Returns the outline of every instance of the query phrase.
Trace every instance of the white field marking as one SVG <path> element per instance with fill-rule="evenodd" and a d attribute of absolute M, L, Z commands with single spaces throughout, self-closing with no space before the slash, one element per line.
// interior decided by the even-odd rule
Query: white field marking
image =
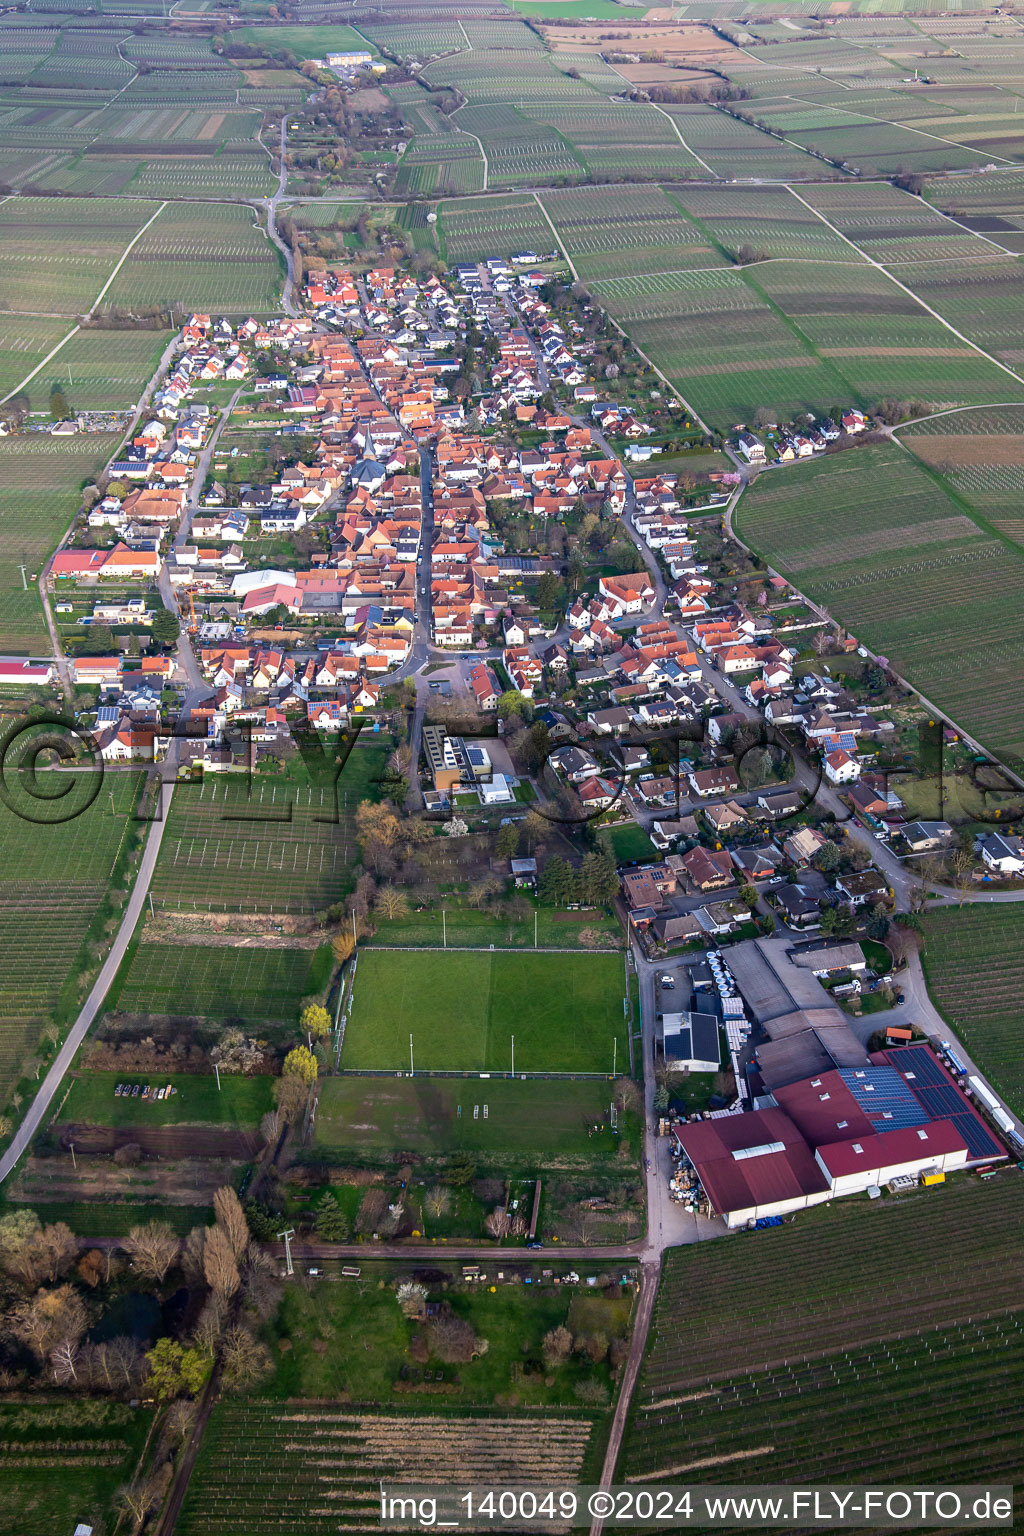
<path fill-rule="evenodd" d="M 868 263 L 877 269 L 935 319 L 951 334 L 1020 384 L 1024 384 L 1024 378 L 958 330 L 911 289 L 904 284 L 887 268 L 860 248 L 790 186 L 789 191 L 793 196 L 853 249 L 860 252 Z"/>

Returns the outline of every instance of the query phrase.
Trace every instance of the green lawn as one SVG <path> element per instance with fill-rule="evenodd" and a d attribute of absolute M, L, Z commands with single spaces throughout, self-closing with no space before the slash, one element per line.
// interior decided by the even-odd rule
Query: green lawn
<path fill-rule="evenodd" d="M 609 846 L 618 864 L 657 858 L 657 851 L 646 832 L 638 824 L 630 822 L 624 825 L 601 829 L 599 836 L 602 842 Z"/>
<path fill-rule="evenodd" d="M 510 1071 L 514 1035 L 516 1071 L 592 1073 L 613 1071 L 613 1040 L 618 1039 L 617 1067 L 624 1069 L 628 1060 L 623 1017 L 624 974 L 621 956 L 602 954 L 523 954 L 438 951 L 400 953 L 368 949 L 360 954 L 355 982 L 353 1010 L 345 1034 L 341 1065 L 347 1069 L 407 1069 L 412 1034 L 414 1065 L 418 1070 Z"/>
<path fill-rule="evenodd" d="M 316 1120 L 315 1144 L 355 1155 L 396 1151 L 436 1154 L 465 1151 L 502 1162 L 525 1161 L 533 1165 L 546 1158 L 601 1160 L 614 1159 L 621 1141 L 608 1124 L 611 1084 L 600 1080 L 532 1080 L 525 1083 L 501 1077 L 487 1081 L 430 1077 L 374 1079 L 344 1075 L 323 1080 Z"/>
<path fill-rule="evenodd" d="M 222 1075 L 219 1093 L 215 1076 L 134 1074 L 110 1072 L 88 1072 L 76 1078 L 57 1118 L 62 1122 L 88 1123 L 102 1126 L 210 1123 L 247 1128 L 257 1126 L 262 1115 L 272 1107 L 272 1079 L 268 1076 L 246 1077 Z M 137 1097 L 114 1097 L 117 1082 L 165 1087 L 170 1082 L 178 1091 L 172 1096 L 156 1103 Z"/>
<path fill-rule="evenodd" d="M 459 897 L 439 898 L 440 904 L 393 920 L 380 919 L 372 943 L 379 945 L 441 947 L 446 935 L 449 948 L 493 945 L 497 948 L 528 950 L 536 946 L 543 949 L 580 947 L 582 934 L 600 934 L 604 947 L 621 949 L 622 931 L 619 922 L 602 911 L 567 912 L 538 905 L 525 919 L 515 920 L 487 911 L 481 911 L 456 905 Z"/>
<path fill-rule="evenodd" d="M 198 1016 L 237 1021 L 247 1026 L 254 1022 L 295 1022 L 302 997 L 313 990 L 309 977 L 314 951 L 309 949 L 266 949 L 144 943 L 139 946 L 117 998 L 117 1006 L 127 1011 L 167 1015 Z"/>
<path fill-rule="evenodd" d="M 0 1217 L 25 1208 L 34 1209 L 43 1223 L 65 1222 L 78 1237 L 126 1235 L 133 1226 L 156 1220 L 167 1223 L 182 1237 L 195 1225 L 209 1224 L 214 1220 L 212 1207 L 200 1205 L 167 1205 L 157 1201 L 131 1203 L 120 1200 L 113 1202 L 105 1199 L 92 1202 L 45 1201 L 36 1193 L 30 1201 L 0 1202 Z"/>

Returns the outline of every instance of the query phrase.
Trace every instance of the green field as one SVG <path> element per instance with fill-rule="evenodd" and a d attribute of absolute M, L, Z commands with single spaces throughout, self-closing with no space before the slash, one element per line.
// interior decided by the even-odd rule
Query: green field
<path fill-rule="evenodd" d="M 52 1536 L 53 1531 L 72 1532 L 78 1523 L 90 1523 L 95 1536 L 110 1536 L 117 1524 L 116 1488 L 131 1479 L 150 1424 L 151 1410 L 96 1398 L 80 1398 L 64 1395 L 0 1404 L 0 1434 L 4 1447 L 3 1528 L 20 1536 Z"/>
<path fill-rule="evenodd" d="M 58 1117 L 59 1122 L 108 1126 L 151 1126 L 189 1124 L 217 1124 L 245 1129 L 256 1127 L 262 1115 L 272 1107 L 272 1079 L 266 1076 L 244 1077 L 222 1074 L 218 1091 L 216 1077 L 178 1074 L 84 1072 L 75 1077 Z M 161 1101 L 142 1100 L 141 1089 L 150 1083 L 155 1087 L 175 1086 L 177 1093 Z M 120 1082 L 140 1085 L 140 1097 L 115 1096 L 115 1086 Z"/>
<path fill-rule="evenodd" d="M 47 1023 L 73 1009 L 77 978 L 83 966 L 87 937 L 91 945 L 105 944 L 104 912 L 114 866 L 122 867 L 126 840 L 136 829 L 132 812 L 142 775 L 118 773 L 109 775 L 107 790 L 79 815 L 63 823 L 48 825 L 22 819 L 6 805 L 0 806 L 0 843 L 4 849 L 0 880 L 0 949 L 4 960 L 0 975 L 0 1098 L 3 1102 L 24 1071 Z"/>
<path fill-rule="evenodd" d="M 894 668 L 992 751 L 1017 759 L 1024 753 L 1021 681 L 1024 656 L 1024 562 L 1014 549 L 970 517 L 968 504 L 949 495 L 940 481 L 896 445 L 883 445 L 761 476 L 740 502 L 734 524 L 740 537 L 875 652 L 886 655 Z"/>
<path fill-rule="evenodd" d="M 924 914 L 926 945 L 922 958 L 930 996 L 994 1086 L 1018 1114 L 1024 1113 L 1024 1032 L 1020 1007 L 1021 987 L 1024 983 L 1024 911 L 1015 904 L 975 904 L 962 909 L 944 908 Z"/>
<path fill-rule="evenodd" d="M 625 863 L 657 858 L 657 852 L 647 833 L 637 824 L 631 823 L 622 826 L 610 827 L 601 830 L 600 838 L 610 849 L 617 863 Z"/>
<path fill-rule="evenodd" d="M 354 987 L 354 1004 L 343 1042 L 342 1065 L 345 1069 L 407 1069 L 411 1032 L 416 1069 L 508 1072 L 511 1065 L 511 1038 L 514 1034 L 516 1072 L 612 1073 L 614 1040 L 618 1041 L 617 1067 L 623 1071 L 628 1064 L 623 1017 L 624 972 L 621 956 L 484 953 L 445 951 L 399 953 L 368 949 L 360 954 Z"/>
<path fill-rule="evenodd" d="M 467 1151 L 506 1167 L 511 1162 L 536 1164 L 550 1158 L 595 1161 L 616 1158 L 621 1140 L 609 1127 L 610 1083 L 592 1080 L 531 1080 L 527 1083 L 496 1078 L 486 1082 L 432 1077 L 369 1079 L 343 1074 L 321 1082 L 314 1145 L 354 1156 L 403 1150 L 428 1155 Z"/>
<path fill-rule="evenodd" d="M 442 947 L 446 939 L 449 948 L 490 947 L 512 949 L 590 948 L 595 937 L 599 942 L 595 947 L 609 950 L 622 948 L 622 928 L 616 919 L 596 910 L 569 912 L 538 905 L 522 919 L 508 917 L 492 912 L 453 904 L 433 906 L 392 919 L 380 918 L 375 933 L 369 942 L 375 946 Z"/>
<path fill-rule="evenodd" d="M 129 1012 L 214 1018 L 249 1026 L 258 1022 L 295 1022 L 302 997 L 313 990 L 309 975 L 314 951 L 307 949 L 276 949 L 143 943 L 137 950 L 118 993 L 107 1003 Z"/>
<path fill-rule="evenodd" d="M 1024 1180 L 1011 1168 L 987 1185 L 961 1176 L 949 1186 L 872 1204 L 852 1199 L 825 1206 L 777 1229 L 674 1250 L 667 1257 L 642 1372 L 630 1414 L 619 1475 L 632 1480 L 678 1481 L 690 1468 L 732 1463 L 725 1475 L 751 1481 L 770 1455 L 771 1476 L 782 1481 L 936 1482 L 1011 1482 L 1019 1465 L 1019 1437 L 1024 1424 L 1018 1388 L 1024 1348 L 1018 1272 L 1024 1249 Z M 914 1424 L 912 1437 L 879 1429 L 886 1425 Z"/>

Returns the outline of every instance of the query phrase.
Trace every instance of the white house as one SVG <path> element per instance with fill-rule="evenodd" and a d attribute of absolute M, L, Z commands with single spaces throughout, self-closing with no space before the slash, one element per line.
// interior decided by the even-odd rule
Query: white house
<path fill-rule="evenodd" d="M 855 757 L 841 748 L 827 754 L 824 759 L 825 776 L 833 784 L 843 784 L 853 782 L 860 777 L 860 767 Z"/>
<path fill-rule="evenodd" d="M 1024 842 L 1020 837 L 997 833 L 983 837 L 979 844 L 983 861 L 988 869 L 999 874 L 1019 875 L 1024 874 Z"/>

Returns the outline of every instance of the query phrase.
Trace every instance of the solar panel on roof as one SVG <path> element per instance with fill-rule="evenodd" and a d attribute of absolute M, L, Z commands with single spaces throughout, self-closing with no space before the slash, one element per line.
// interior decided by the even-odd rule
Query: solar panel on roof
<path fill-rule="evenodd" d="M 943 1068 L 927 1047 L 909 1046 L 901 1049 L 897 1056 L 904 1082 L 908 1073 L 912 1074 L 913 1088 L 907 1087 L 923 1106 L 931 1118 L 951 1121 L 965 1142 L 971 1160 L 1005 1156 L 1004 1148 L 950 1081 Z"/>

